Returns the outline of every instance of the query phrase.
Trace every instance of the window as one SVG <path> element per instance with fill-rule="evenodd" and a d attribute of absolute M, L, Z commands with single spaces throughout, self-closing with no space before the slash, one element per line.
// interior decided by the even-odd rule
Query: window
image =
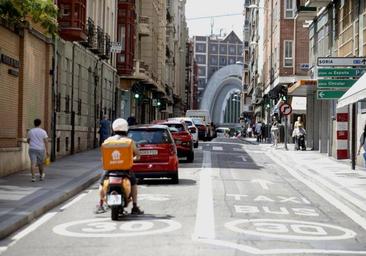
<path fill-rule="evenodd" d="M 294 18 L 294 4 L 293 0 L 285 0 L 285 18 Z"/>
<path fill-rule="evenodd" d="M 217 44 L 211 44 L 210 47 L 210 53 L 212 53 L 217 54 L 218 52 L 218 48 Z"/>
<path fill-rule="evenodd" d="M 197 42 L 196 47 L 196 52 L 206 52 L 206 44 L 198 44 Z"/>
<path fill-rule="evenodd" d="M 206 55 L 196 55 L 196 59 L 198 64 L 206 64 Z"/>
<path fill-rule="evenodd" d="M 206 68 L 204 67 L 199 67 L 198 72 L 199 70 L 198 74 L 199 72 L 199 76 L 206 76 Z"/>
<path fill-rule="evenodd" d="M 227 64 L 227 57 L 220 57 L 220 66 L 226 66 Z"/>
<path fill-rule="evenodd" d="M 120 24 L 120 41 L 122 48 L 122 52 L 125 52 L 126 44 L 126 27 L 123 23 L 121 26 Z M 124 53 L 120 53 L 122 54 L 119 54 L 119 62 L 124 63 L 126 60 L 125 54 Z"/>
<path fill-rule="evenodd" d="M 220 54 L 227 54 L 227 45 L 220 45 Z"/>
<path fill-rule="evenodd" d="M 229 57 L 229 63 L 227 64 L 231 64 L 229 65 L 234 64 L 235 64 L 236 60 L 236 58 L 234 57 Z"/>
<path fill-rule="evenodd" d="M 210 65 L 217 65 L 218 63 L 218 57 L 215 55 L 211 56 L 210 57 Z"/>
<path fill-rule="evenodd" d="M 236 50 L 235 46 L 229 46 L 229 54 L 232 55 L 236 55 Z"/>
<path fill-rule="evenodd" d="M 284 67 L 293 67 L 293 41 L 289 40 L 285 40 L 284 43 Z"/>

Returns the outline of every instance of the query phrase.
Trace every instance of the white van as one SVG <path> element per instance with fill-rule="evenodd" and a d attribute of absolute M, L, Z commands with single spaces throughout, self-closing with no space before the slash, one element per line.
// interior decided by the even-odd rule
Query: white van
<path fill-rule="evenodd" d="M 207 137 L 204 139 L 210 139 L 213 137 L 214 131 L 211 130 L 213 129 L 211 126 L 211 119 L 210 114 L 208 110 L 187 110 L 186 113 L 186 117 L 197 118 L 201 118 L 205 124 L 207 128 Z"/>

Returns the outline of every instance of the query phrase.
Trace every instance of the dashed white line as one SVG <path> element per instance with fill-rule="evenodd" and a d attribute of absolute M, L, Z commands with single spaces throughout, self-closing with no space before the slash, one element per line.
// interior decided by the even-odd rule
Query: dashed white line
<path fill-rule="evenodd" d="M 35 222 L 23 230 L 12 237 L 12 241 L 13 240 L 17 241 L 21 239 L 32 232 L 45 223 L 57 214 L 57 212 L 49 212 L 44 215 L 39 219 Z"/>
<path fill-rule="evenodd" d="M 80 194 L 80 195 L 76 197 L 72 200 L 60 208 L 61 212 L 62 211 L 68 208 L 74 204 L 75 203 L 81 200 L 83 197 L 87 195 L 87 193 L 84 193 Z"/>
<path fill-rule="evenodd" d="M 219 146 L 214 146 L 211 148 L 215 151 L 223 151 L 223 147 Z"/>

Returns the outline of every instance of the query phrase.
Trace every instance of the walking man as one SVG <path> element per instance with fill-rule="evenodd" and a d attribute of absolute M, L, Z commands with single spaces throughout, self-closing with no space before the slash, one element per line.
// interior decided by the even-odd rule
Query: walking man
<path fill-rule="evenodd" d="M 34 125 L 35 127 L 29 130 L 27 138 L 27 142 L 29 143 L 29 155 L 31 163 L 31 173 L 32 177 L 31 181 L 35 183 L 35 170 L 38 166 L 40 176 L 40 180 L 43 180 L 45 178 L 44 167 L 44 161 L 46 156 L 49 157 L 48 144 L 48 140 L 47 142 L 48 137 L 47 133 L 44 129 L 40 128 L 41 123 L 41 119 L 34 119 Z"/>
<path fill-rule="evenodd" d="M 108 117 L 109 116 L 105 115 L 103 116 L 103 120 L 100 121 L 100 127 L 99 131 L 100 137 L 100 144 L 102 144 L 109 136 L 110 138 L 111 132 L 111 123 L 108 119 Z"/>

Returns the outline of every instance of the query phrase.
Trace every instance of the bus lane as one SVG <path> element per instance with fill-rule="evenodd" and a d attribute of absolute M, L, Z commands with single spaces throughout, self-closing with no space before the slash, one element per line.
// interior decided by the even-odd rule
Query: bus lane
<path fill-rule="evenodd" d="M 345 204 L 329 194 L 316 184 L 310 185 L 287 171 L 274 162 L 268 165 L 257 165 L 258 168 L 229 169 L 221 168 L 221 182 L 224 201 L 220 203 L 219 189 L 216 190 L 215 197 L 216 235 L 215 239 L 206 240 L 207 243 L 228 247 L 251 254 L 264 255 L 290 254 L 295 255 L 301 254 L 312 255 L 366 255 L 366 231 L 355 218 L 360 217 Z M 250 154 L 249 160 L 255 162 L 258 157 L 264 155 L 259 153 L 256 155 Z M 228 214 L 218 213 L 217 209 L 221 209 L 226 207 Z M 219 182 L 216 182 L 215 188 L 220 186 Z"/>

